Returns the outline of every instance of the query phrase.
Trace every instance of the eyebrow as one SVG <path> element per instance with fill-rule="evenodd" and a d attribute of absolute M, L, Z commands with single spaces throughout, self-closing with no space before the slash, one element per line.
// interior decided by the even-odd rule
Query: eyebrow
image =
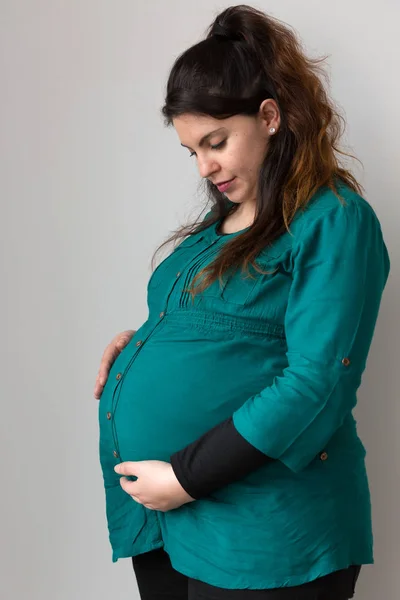
<path fill-rule="evenodd" d="M 213 135 L 223 130 L 225 130 L 225 127 L 220 127 L 222 128 L 219 128 L 210 132 L 201 138 L 200 142 L 199 143 L 199 147 L 202 147 L 207 140 Z M 188 148 L 190 148 L 189 147 L 181 143 L 181 146 Z"/>

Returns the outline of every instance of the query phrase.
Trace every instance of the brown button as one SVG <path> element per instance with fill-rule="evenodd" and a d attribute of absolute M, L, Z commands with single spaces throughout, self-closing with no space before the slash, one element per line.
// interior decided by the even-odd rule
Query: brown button
<path fill-rule="evenodd" d="M 136 342 L 136 345 L 137 347 L 141 345 L 142 344 L 142 340 L 140 340 Z"/>
<path fill-rule="evenodd" d="M 325 452 L 322 452 L 320 455 L 320 460 L 324 461 L 327 460 L 328 456 L 329 455 Z"/>
<path fill-rule="evenodd" d="M 107 412 L 107 419 L 110 420 L 111 420 L 112 416 L 111 412 Z"/>
<path fill-rule="evenodd" d="M 163 312 L 162 311 L 159 315 L 160 319 L 161 318 L 163 317 L 165 313 Z"/>
<path fill-rule="evenodd" d="M 346 366 L 347 366 L 351 363 L 350 362 L 349 358 L 346 357 L 342 359 L 342 364 Z"/>
<path fill-rule="evenodd" d="M 119 380 L 122 376 L 121 372 L 120 374 L 119 372 L 116 376 L 116 379 Z"/>
<path fill-rule="evenodd" d="M 119 457 L 117 456 L 119 456 L 117 451 L 114 450 L 113 453 L 114 457 L 117 458 Z"/>

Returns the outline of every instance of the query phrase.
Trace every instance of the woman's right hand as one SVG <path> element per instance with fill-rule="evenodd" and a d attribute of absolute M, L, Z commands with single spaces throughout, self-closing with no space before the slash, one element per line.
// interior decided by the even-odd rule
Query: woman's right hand
<path fill-rule="evenodd" d="M 127 330 L 118 334 L 117 334 L 106 348 L 103 354 L 98 374 L 96 378 L 96 382 L 94 390 L 94 397 L 99 400 L 108 376 L 110 369 L 115 360 L 122 350 L 129 342 L 137 330 Z"/>

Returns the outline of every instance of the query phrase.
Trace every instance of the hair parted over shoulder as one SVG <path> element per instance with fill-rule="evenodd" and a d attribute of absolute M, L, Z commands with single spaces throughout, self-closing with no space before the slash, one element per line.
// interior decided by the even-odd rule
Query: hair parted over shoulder
<path fill-rule="evenodd" d="M 335 108 L 324 87 L 320 76 L 327 76 L 321 65 L 325 57 L 317 59 L 307 57 L 296 34 L 287 24 L 248 5 L 236 5 L 223 10 L 209 27 L 203 40 L 190 47 L 175 60 L 167 81 L 165 103 L 161 110 L 166 126 L 172 125 L 174 118 L 184 114 L 208 115 L 220 120 L 236 115 L 256 115 L 263 100 L 272 97 L 276 102 L 280 112 L 281 122 L 277 133 L 271 137 L 258 177 L 255 221 L 251 228 L 228 241 L 211 264 L 195 277 L 191 290 L 192 296 L 207 287 L 228 270 L 240 267 L 247 272 L 249 263 L 259 270 L 254 263 L 257 254 L 286 231 L 298 210 L 303 209 L 321 186 L 328 186 L 342 200 L 335 184 L 340 180 L 361 195 L 363 189 L 352 174 L 339 164 L 338 154 L 352 156 L 337 147 L 344 128 L 344 119 Z M 159 247 L 156 252 L 167 243 L 192 233 L 203 230 L 235 210 L 237 206 L 229 207 L 225 197 L 210 181 L 204 180 L 206 197 L 211 203 L 212 214 L 202 221 L 180 228 Z M 196 286 L 197 279 L 201 277 L 203 282 Z"/>

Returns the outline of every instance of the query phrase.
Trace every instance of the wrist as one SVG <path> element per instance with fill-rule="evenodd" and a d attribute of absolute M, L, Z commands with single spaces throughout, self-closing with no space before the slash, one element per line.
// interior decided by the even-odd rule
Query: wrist
<path fill-rule="evenodd" d="M 173 465 L 169 463 L 170 470 L 171 474 L 171 478 L 173 482 L 174 488 L 174 495 L 182 501 L 182 504 L 190 502 L 197 500 L 189 495 L 186 491 L 182 486 L 178 479 L 172 466 Z"/>

